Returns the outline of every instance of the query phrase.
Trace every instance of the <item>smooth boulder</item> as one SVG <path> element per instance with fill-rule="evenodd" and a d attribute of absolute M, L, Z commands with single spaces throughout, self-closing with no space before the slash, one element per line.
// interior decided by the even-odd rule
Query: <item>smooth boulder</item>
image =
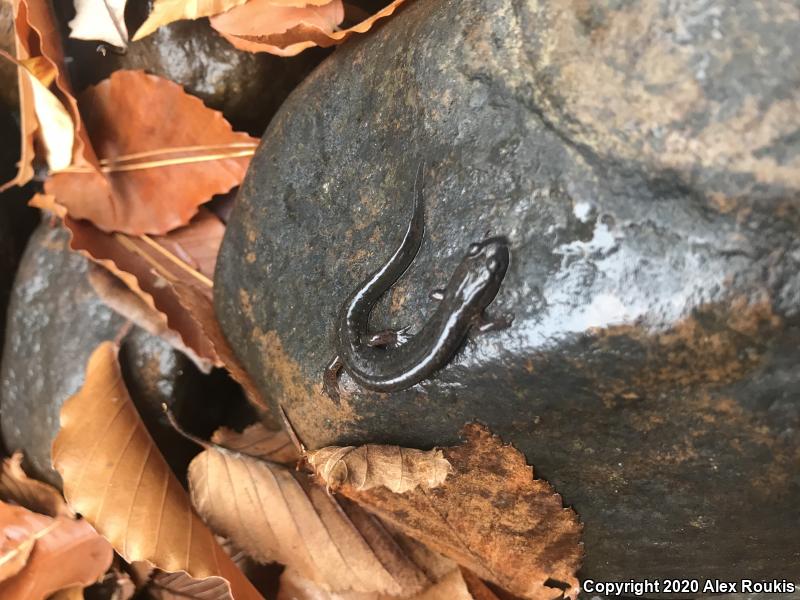
<path fill-rule="evenodd" d="M 650 577 L 783 578 L 798 564 L 800 504 L 800 176 L 800 68 L 796 58 L 800 27 L 797 14 L 765 0 L 700 5 L 659 0 L 576 2 L 504 0 L 418 0 L 369 35 L 343 45 L 296 89 L 270 124 L 247 175 L 226 232 L 215 275 L 216 308 L 225 333 L 266 397 L 284 408 L 299 437 L 311 449 L 329 444 L 390 443 L 422 448 L 455 443 L 463 424 L 477 419 L 524 452 L 538 475 L 550 481 L 585 524 L 586 559 L 582 576 L 615 580 Z M 388 394 L 370 392 L 342 376 L 340 405 L 321 393 L 322 373 L 335 352 L 333 327 L 342 303 L 364 277 L 388 257 L 399 242 L 410 218 L 414 172 L 425 160 L 426 238 L 410 269 L 381 301 L 373 315 L 374 329 L 410 325 L 413 335 L 435 309 L 428 292 L 445 284 L 470 244 L 489 235 L 505 235 L 511 243 L 511 266 L 489 313 L 515 317 L 507 330 L 472 336 L 445 368 L 412 389 Z"/>

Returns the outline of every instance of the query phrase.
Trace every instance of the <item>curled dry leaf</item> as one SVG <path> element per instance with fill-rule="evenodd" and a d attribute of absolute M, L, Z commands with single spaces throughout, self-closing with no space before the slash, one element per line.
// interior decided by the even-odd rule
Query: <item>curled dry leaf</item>
<path fill-rule="evenodd" d="M 106 42 L 114 46 L 125 48 L 128 43 L 128 33 L 124 18 L 125 8 L 127 0 L 75 0 L 75 7 L 76 15 L 69 23 L 71 38 L 86 40 L 97 40 Z"/>
<path fill-rule="evenodd" d="M 240 433 L 228 428 L 223 427 L 215 431 L 212 437 L 212 442 L 218 445 L 237 452 L 265 460 L 288 465 L 294 465 L 301 459 L 300 455 L 285 430 L 269 430 L 261 423 L 256 423 L 247 427 Z"/>
<path fill-rule="evenodd" d="M 258 593 L 215 540 L 214 536 L 192 509 L 187 495 L 159 452 L 136 411 L 123 381 L 117 356 L 118 348 L 109 341 L 100 345 L 90 357 L 83 387 L 62 406 L 61 428 L 53 443 L 52 456 L 54 465 L 64 481 L 64 491 L 68 502 L 103 534 L 126 561 L 148 561 L 167 571 L 186 571 L 196 578 L 221 577 L 226 579 L 236 600 L 262 599 Z"/>
<path fill-rule="evenodd" d="M 134 42 L 152 33 L 157 29 L 162 26 L 175 21 L 185 19 L 196 19 L 202 17 L 215 15 L 227 11 L 248 1 L 249 0 L 197 0 L 190 2 L 183 0 L 155 0 L 152 10 L 147 19 L 140 27 L 134 35 Z M 272 5 L 283 6 L 321 5 L 327 3 L 331 0 L 270 0 Z"/>
<path fill-rule="evenodd" d="M 378 21 L 392 15 L 405 0 L 396 0 L 366 19 L 347 29 L 339 30 L 336 26 L 344 19 L 344 11 L 340 12 L 340 0 L 337 0 L 319 8 L 324 12 L 313 13 L 308 11 L 302 12 L 279 11 L 277 7 L 270 7 L 270 0 L 251 0 L 246 4 L 211 18 L 211 25 L 238 49 L 251 52 L 266 52 L 282 56 L 293 56 L 308 48 L 316 46 L 327 47 L 340 44 L 356 33 L 365 33 Z"/>
<path fill-rule="evenodd" d="M 397 597 L 374 593 L 369 594 L 349 592 L 340 593 L 328 592 L 309 580 L 302 577 L 292 569 L 287 569 L 281 575 L 280 584 L 277 600 L 402 600 Z M 458 569 L 453 569 L 441 579 L 422 592 L 403 598 L 403 600 L 498 600 L 490 597 L 477 598 L 470 592 L 461 573 Z"/>
<path fill-rule="evenodd" d="M 563 507 L 561 498 L 546 481 L 533 479 L 533 471 L 520 452 L 491 435 L 484 427 L 472 424 L 465 429 L 466 444 L 444 449 L 444 456 L 453 465 L 453 472 L 441 486 L 428 490 L 420 487 L 404 494 L 394 494 L 382 486 L 361 492 L 346 482 L 339 490 L 387 522 L 439 552 L 455 560 L 481 577 L 525 598 L 540 600 L 552 600 L 564 588 L 564 597 L 574 599 L 580 590 L 576 574 L 582 559 L 581 526 L 574 511 Z"/>
<path fill-rule="evenodd" d="M 31 512 L 24 508 L 0 503 L 0 529 L 3 535 L 3 546 L 0 561 L 4 567 L 18 560 L 20 555 L 27 553 L 27 559 L 16 573 L 10 576 L 8 570 L 0 586 L 0 598 L 17 598 L 31 600 L 43 600 L 52 594 L 64 588 L 89 586 L 99 579 L 109 567 L 113 558 L 112 547 L 85 520 L 76 520 L 64 515 L 54 518 Z"/>
<path fill-rule="evenodd" d="M 18 80 L 20 91 L 21 150 L 17 176 L 13 180 L 2 186 L 0 190 L 12 185 L 24 185 L 33 177 L 34 137 L 42 131 L 41 119 L 63 123 L 61 111 L 65 109 L 74 125 L 74 142 L 63 148 L 54 144 L 53 135 L 49 134 L 52 151 L 61 152 L 71 149 L 76 164 L 89 164 L 94 158 L 85 133 L 81 126 L 77 103 L 67 80 L 59 34 L 46 0 L 14 0 L 13 5 L 16 57 L 19 62 L 29 68 L 41 60 L 49 65 L 49 70 L 55 73 L 54 94 L 60 108 L 51 104 L 47 94 L 42 94 L 40 88 L 38 104 L 34 99 L 34 78 L 27 69 L 18 69 Z M 45 113 L 37 115 L 37 109 L 44 109 Z M 47 113 L 48 108 L 55 110 L 54 114 Z"/>
<path fill-rule="evenodd" d="M 82 254 L 114 274 L 150 308 L 158 313 L 157 318 L 162 325 L 179 334 L 182 344 L 172 344 L 179 349 L 189 348 L 187 353 L 202 370 L 207 371 L 213 366 L 221 366 L 222 362 L 194 312 L 186 309 L 173 286 L 180 281 L 192 281 L 184 286 L 184 295 L 196 294 L 211 299 L 212 281 L 198 269 L 212 270 L 224 231 L 224 226 L 212 212 L 202 209 L 189 225 L 163 236 L 131 236 L 119 233 L 106 233 L 84 220 L 77 220 L 69 216 L 64 208 L 50 195 L 37 194 L 31 201 L 31 205 L 54 213 L 62 219 L 62 223 L 71 233 L 70 248 Z M 165 336 L 165 341 L 172 342 L 170 336 Z"/>
<path fill-rule="evenodd" d="M 219 577 L 209 577 L 202 579 L 194 578 L 184 571 L 172 573 L 156 570 L 151 575 L 146 587 L 149 596 L 157 600 L 182 600 L 191 599 L 214 600 L 236 600 L 231 596 L 231 591 L 225 580 Z"/>
<path fill-rule="evenodd" d="M 377 592 L 394 595 L 411 595 L 429 586 L 432 582 L 419 557 L 411 555 L 377 520 L 346 500 L 340 505 L 307 475 L 277 464 L 211 446 L 197 456 L 189 466 L 189 482 L 193 504 L 208 523 L 259 562 L 280 562 L 295 570 L 303 577 L 330 591 Z"/>
<path fill-rule="evenodd" d="M 220 112 L 207 108 L 200 99 L 187 94 L 179 85 L 165 79 L 139 71 L 120 70 L 113 73 L 110 78 L 86 90 L 80 97 L 80 107 L 94 149 L 101 158 L 99 168 L 76 166 L 52 174 L 44 188 L 75 218 L 89 220 L 100 229 L 133 235 L 162 234 L 186 224 L 198 211 L 198 207 L 216 194 L 224 193 L 239 184 L 258 142 L 247 134 L 234 132 Z"/>
<path fill-rule="evenodd" d="M 73 516 L 72 512 L 57 489 L 50 485 L 28 477 L 23 470 L 21 464 L 23 456 L 21 452 L 15 452 L 11 457 L 4 460 L 0 472 L 0 499 L 13 502 L 32 511 L 53 517 L 61 515 L 68 516 Z"/>
<path fill-rule="evenodd" d="M 307 461 L 329 489 L 336 489 L 347 482 L 354 490 L 363 491 L 378 486 L 383 486 L 396 493 L 403 493 L 419 486 L 428 489 L 441 485 L 452 470 L 450 463 L 444 458 L 441 450 L 424 451 L 396 446 L 371 444 L 358 447 L 328 447 L 307 453 Z"/>

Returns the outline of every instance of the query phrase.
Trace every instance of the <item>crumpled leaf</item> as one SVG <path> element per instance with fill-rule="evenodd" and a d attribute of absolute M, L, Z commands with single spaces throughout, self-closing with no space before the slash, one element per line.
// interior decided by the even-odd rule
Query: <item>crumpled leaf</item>
<path fill-rule="evenodd" d="M 275 5 L 272 0 L 250 0 L 246 4 L 211 18 L 211 25 L 237 48 L 250 51 L 262 51 L 285 56 L 290 56 L 298 53 L 303 49 L 317 45 L 322 46 L 329 46 L 332 35 L 345 16 L 342 0 L 332 0 L 326 4 L 319 6 L 296 7 Z"/>
<path fill-rule="evenodd" d="M 20 69 L 25 78 L 25 84 L 21 84 L 27 90 L 23 95 L 27 99 L 28 88 L 32 96 L 35 114 L 38 122 L 38 137 L 44 148 L 48 166 L 52 169 L 66 168 L 72 161 L 75 132 L 73 121 L 67 110 L 58 98 L 49 89 L 50 82 L 55 78 L 55 68 L 43 57 L 36 57 L 20 63 Z"/>
<path fill-rule="evenodd" d="M 202 17 L 215 15 L 227 11 L 248 1 L 249 0 L 155 0 L 152 10 L 147 19 L 140 27 L 134 35 L 134 42 L 152 33 L 157 29 L 162 26 L 175 21 L 185 19 L 196 19 Z M 331 0 L 271 0 L 271 4 L 279 6 L 291 6 L 322 5 L 327 3 Z"/>
<path fill-rule="evenodd" d="M 36 534 L 51 526 L 51 521 L 35 515 L 32 517 L 26 518 L 30 512 L 23 508 L 10 505 L 4 502 L 0 502 L 0 581 L 4 581 L 20 572 L 26 565 L 30 554 L 37 539 Z"/>
<path fill-rule="evenodd" d="M 258 593 L 215 540 L 214 536 L 192 509 L 188 497 L 160 454 L 136 411 L 124 384 L 117 356 L 118 348 L 109 341 L 98 347 L 89 359 L 83 387 L 63 404 L 61 415 L 61 428 L 53 443 L 52 460 L 64 482 L 64 493 L 70 505 L 103 534 L 126 561 L 148 561 L 166 571 L 186 571 L 196 578 L 225 577 L 236 600 L 262 599 Z"/>
<path fill-rule="evenodd" d="M 125 8 L 127 0 L 75 0 L 75 7 L 76 15 L 69 23 L 71 38 L 86 40 L 97 40 L 106 42 L 114 46 L 124 48 L 128 43 L 128 33 L 124 18 Z"/>
<path fill-rule="evenodd" d="M 329 489 L 336 489 L 347 482 L 354 490 L 363 491 L 378 486 L 383 486 L 396 493 L 403 493 L 419 486 L 428 489 L 441 485 L 452 470 L 450 463 L 444 458 L 441 450 L 424 451 L 397 446 L 368 444 L 363 446 L 327 447 L 307 453 L 306 460 Z"/>
<path fill-rule="evenodd" d="M 26 475 L 21 465 L 23 456 L 21 452 L 15 452 L 11 457 L 4 460 L 0 472 L 0 499 L 13 502 L 32 511 L 53 517 L 61 515 L 68 516 L 74 516 L 58 490 L 49 484 L 30 478 Z"/>
<path fill-rule="evenodd" d="M 401 600 L 401 598 L 377 593 L 364 593 L 350 592 L 338 593 L 326 591 L 311 581 L 302 577 L 295 570 L 287 569 L 281 574 L 280 585 L 277 600 Z M 496 596 L 485 596 L 479 599 L 471 593 L 459 569 L 453 569 L 441 579 L 422 592 L 402 598 L 402 600 L 497 600 Z"/>
<path fill-rule="evenodd" d="M 200 99 L 185 93 L 180 86 L 168 80 L 140 71 L 120 70 L 80 95 L 80 108 L 94 149 L 102 159 L 99 168 L 75 166 L 52 174 L 44 187 L 75 219 L 87 219 L 103 231 L 127 233 L 131 235 L 162 234 L 186 224 L 198 211 L 198 207 L 216 194 L 224 193 L 239 184 L 258 141 L 244 133 L 235 133 L 220 112 L 207 108 Z"/>
<path fill-rule="evenodd" d="M 227 450 L 210 446 L 191 462 L 188 475 L 193 504 L 208 523 L 259 562 L 281 562 L 327 590 L 338 591 L 379 592 L 392 595 L 409 595 L 428 587 L 432 582 L 422 564 L 435 559 L 428 552 L 424 561 L 405 551 L 378 521 L 350 502 L 338 503 L 307 475 L 277 464 Z"/>
<path fill-rule="evenodd" d="M 66 110 L 74 126 L 74 142 L 69 145 L 72 150 L 74 164 L 89 165 L 94 159 L 86 134 L 81 126 L 77 103 L 67 80 L 59 34 L 46 0 L 13 0 L 14 24 L 17 60 L 29 69 L 35 66 L 38 72 L 49 70 L 56 75 L 52 89 L 58 101 Z M 34 137 L 42 128 L 34 100 L 34 84 L 28 70 L 18 68 L 18 80 L 20 92 L 21 149 L 17 177 L 0 187 L 0 191 L 12 185 L 23 185 L 32 179 L 34 172 L 32 164 L 35 156 Z M 47 106 L 50 102 L 39 99 L 39 107 Z M 42 69 L 41 61 L 49 64 L 49 69 Z M 53 118 L 45 113 L 43 119 Z M 58 151 L 66 150 L 58 146 Z"/>
<path fill-rule="evenodd" d="M 293 56 L 308 48 L 316 46 L 327 47 L 340 44 L 356 33 L 365 33 L 378 21 L 392 15 L 405 0 L 395 0 L 368 18 L 347 29 L 341 30 L 336 27 L 344 19 L 344 12 L 339 10 L 340 0 L 336 0 L 327 5 L 320 7 L 317 13 L 308 10 L 298 11 L 283 10 L 270 4 L 271 0 L 250 0 L 248 3 L 210 18 L 211 25 L 238 49 L 251 52 L 266 52 L 282 56 Z"/>
<path fill-rule="evenodd" d="M 214 432 L 211 441 L 218 445 L 243 454 L 286 465 L 294 465 L 301 459 L 300 455 L 285 430 L 269 430 L 261 422 L 248 426 L 240 433 L 226 427 L 221 427 Z"/>
<path fill-rule="evenodd" d="M 218 577 L 211 577 L 203 579 L 193 578 L 184 571 L 169 573 L 162 571 L 156 571 L 150 578 L 147 587 L 148 596 L 158 600 L 182 600 L 191 599 L 214 600 L 234 600 L 229 587 L 224 580 Z"/>
<path fill-rule="evenodd" d="M 225 227 L 212 212 L 202 209 L 187 227 L 176 230 L 164 236 L 129 236 L 125 234 L 103 232 L 87 221 L 72 219 L 63 207 L 50 195 L 38 194 L 29 202 L 33 206 L 50 211 L 62 218 L 62 223 L 71 233 L 70 247 L 106 269 L 116 276 L 150 308 L 155 311 L 161 324 L 180 335 L 181 344 L 173 344 L 177 349 L 189 348 L 188 354 L 203 372 L 223 364 L 211 340 L 192 311 L 186 310 L 173 286 L 179 281 L 193 281 L 185 286 L 184 294 L 198 294 L 210 299 L 212 290 L 212 280 L 198 269 L 212 270 Z M 167 342 L 172 342 L 171 336 L 163 336 Z"/>
<path fill-rule="evenodd" d="M 29 511 L 21 507 L 0 503 L 0 527 L 4 540 L 1 562 L 8 564 L 22 553 L 29 553 L 26 562 L 14 575 L 6 577 L 0 584 L 0 598 L 35 600 L 43 600 L 57 591 L 72 587 L 87 587 L 99 579 L 109 567 L 113 558 L 112 547 L 83 519 L 76 520 L 64 515 L 54 518 Z M 15 547 L 8 547 L 8 541 L 14 541 Z"/>
<path fill-rule="evenodd" d="M 443 449 L 444 455 L 453 467 L 453 472 L 441 486 L 428 490 L 420 487 L 404 494 L 395 494 L 381 486 L 361 492 L 346 482 L 338 490 L 386 522 L 471 570 L 483 579 L 491 581 L 523 598 L 549 600 L 559 596 L 560 586 L 565 589 L 564 598 L 575 599 L 580 591 L 576 573 L 582 560 L 581 525 L 574 511 L 563 507 L 561 498 L 545 480 L 533 479 L 533 471 L 521 453 L 509 445 L 505 445 L 482 426 L 473 423 L 465 428 L 466 444 Z"/>

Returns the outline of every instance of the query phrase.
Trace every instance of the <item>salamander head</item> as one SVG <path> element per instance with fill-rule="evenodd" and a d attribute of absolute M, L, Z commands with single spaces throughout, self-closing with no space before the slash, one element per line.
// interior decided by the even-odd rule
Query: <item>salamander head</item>
<path fill-rule="evenodd" d="M 481 309 L 485 308 L 494 298 L 506 273 L 509 263 L 510 257 L 507 239 L 500 237 L 491 237 L 481 242 L 471 244 L 461 263 L 454 273 L 447 290 L 448 294 L 452 293 L 454 301 L 465 306 L 469 306 Z"/>

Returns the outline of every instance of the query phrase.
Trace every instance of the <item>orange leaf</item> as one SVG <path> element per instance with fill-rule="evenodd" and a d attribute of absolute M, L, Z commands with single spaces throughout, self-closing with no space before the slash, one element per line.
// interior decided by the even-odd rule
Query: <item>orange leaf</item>
<path fill-rule="evenodd" d="M 57 98 L 66 108 L 75 125 L 75 143 L 73 147 L 73 161 L 78 164 L 90 164 L 94 159 L 86 134 L 80 123 L 77 103 L 67 79 L 62 48 L 58 31 L 46 0 L 14 0 L 14 22 L 17 59 L 26 65 L 32 60 L 41 59 L 47 61 L 55 72 L 55 90 Z M 11 185 L 23 185 L 33 177 L 34 137 L 40 126 L 34 105 L 34 94 L 31 80 L 23 70 L 18 69 L 18 82 L 20 90 L 21 152 L 17 176 L 11 181 L 0 187 L 0 191 Z"/>
<path fill-rule="evenodd" d="M 138 296 L 164 319 L 164 325 L 180 336 L 184 346 L 194 353 L 192 357 L 200 368 L 207 371 L 211 366 L 222 366 L 222 361 L 196 316 L 184 307 L 172 284 L 178 281 L 191 281 L 186 287 L 192 292 L 211 297 L 212 283 L 210 279 L 225 228 L 221 221 L 212 213 L 202 208 L 189 225 L 163 236 L 131 236 L 120 233 L 106 233 L 84 220 L 77 220 L 66 214 L 66 209 L 50 196 L 38 194 L 30 201 L 31 205 L 53 212 L 63 219 L 62 223 L 73 235 L 69 247 L 102 266 L 118 277 Z"/>
<path fill-rule="evenodd" d="M 344 19 L 342 0 L 334 0 L 325 6 L 294 9 L 274 6 L 270 0 L 250 0 L 250 2 L 210 19 L 211 25 L 238 49 L 251 52 L 266 52 L 282 56 L 293 56 L 308 48 L 316 46 L 327 47 L 340 44 L 356 33 L 366 33 L 378 20 L 391 16 L 405 0 L 395 0 L 381 10 L 350 28 L 339 30 L 335 27 Z"/>
<path fill-rule="evenodd" d="M 246 134 L 234 132 L 221 113 L 208 108 L 197 98 L 185 93 L 179 85 L 162 78 L 139 71 L 115 71 L 111 77 L 88 89 L 80 98 L 81 111 L 94 149 L 101 158 L 99 170 L 89 167 L 67 169 L 52 174 L 45 188 L 75 218 L 87 219 L 104 231 L 116 231 L 136 235 L 147 233 L 162 234 L 188 223 L 200 205 L 216 194 L 225 193 L 240 183 L 258 141 Z"/>
<path fill-rule="evenodd" d="M 148 561 L 167 571 L 185 571 L 195 578 L 222 577 L 228 581 L 236 600 L 262 599 L 259 594 L 215 540 L 214 536 L 192 509 L 187 495 L 159 452 L 136 411 L 124 383 L 117 357 L 118 347 L 108 341 L 100 345 L 90 357 L 83 387 L 62 406 L 61 428 L 53 443 L 53 464 L 62 476 L 65 495 L 71 506 L 97 528 L 127 561 Z"/>
<path fill-rule="evenodd" d="M 7 564 L 27 552 L 27 560 L 19 571 L 0 583 L 0 597 L 31 600 L 41 600 L 64 588 L 89 586 L 99 579 L 110 566 L 113 556 L 112 547 L 86 521 L 73 519 L 64 515 L 54 518 L 38 514 L 21 507 L 0 503 L 0 527 L 3 533 L 4 543 L 0 563 Z M 10 541 L 16 548 L 7 547 Z"/>

